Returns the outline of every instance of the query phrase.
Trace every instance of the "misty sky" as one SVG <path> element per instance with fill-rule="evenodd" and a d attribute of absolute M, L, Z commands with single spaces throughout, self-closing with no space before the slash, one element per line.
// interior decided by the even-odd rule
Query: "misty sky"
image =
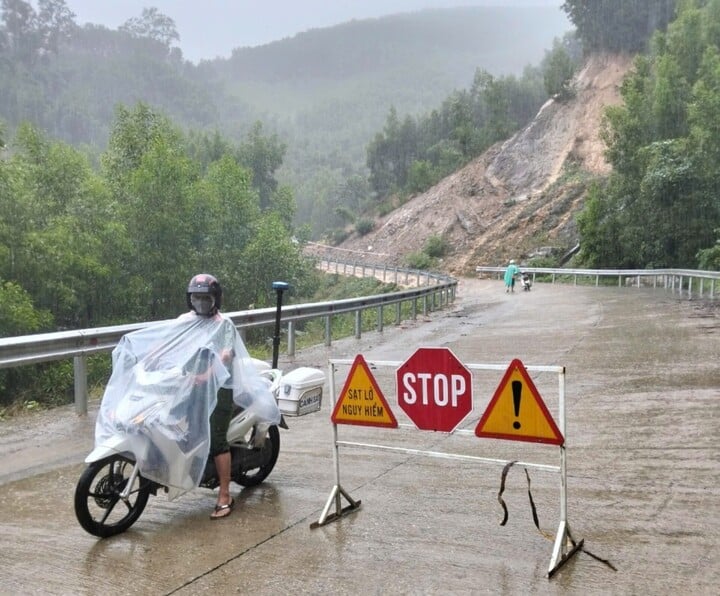
<path fill-rule="evenodd" d="M 179 44 L 186 59 L 196 62 L 203 58 L 228 57 L 233 48 L 260 45 L 288 37 L 309 29 L 331 26 L 354 19 L 364 19 L 430 8 L 445 8 L 461 6 L 554 6 L 559 10 L 564 0 L 477 0 L 473 1 L 453 0 L 66 0 L 66 4 L 75 15 L 77 24 L 94 23 L 115 29 L 130 18 L 140 16 L 143 8 L 154 7 L 174 20 L 181 38 Z"/>

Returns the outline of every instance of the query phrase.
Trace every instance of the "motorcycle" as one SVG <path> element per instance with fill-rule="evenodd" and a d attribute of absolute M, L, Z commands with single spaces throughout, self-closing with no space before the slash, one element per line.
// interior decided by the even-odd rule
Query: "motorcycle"
<path fill-rule="evenodd" d="M 244 487 L 256 486 L 263 482 L 273 470 L 280 452 L 280 428 L 288 429 L 284 415 L 303 415 L 320 409 L 325 376 L 321 370 L 301 367 L 285 375 L 277 368 L 277 346 L 280 340 L 274 340 L 273 365 L 250 357 L 229 320 L 200 318 L 193 315 L 170 322 L 153 325 L 125 335 L 113 352 L 113 371 L 105 390 L 96 422 L 95 447 L 85 460 L 88 465 L 79 478 L 74 495 L 74 510 L 79 523 L 90 534 L 103 538 L 125 532 L 139 519 L 152 495 L 165 492 L 169 501 L 197 487 L 213 489 L 220 485 L 214 459 L 209 455 L 210 435 L 209 419 L 220 387 L 232 385 L 235 405 L 227 433 L 231 456 L 231 480 Z M 278 288 L 276 335 L 278 339 L 281 295 L 284 285 Z"/>
<path fill-rule="evenodd" d="M 143 512 L 151 495 L 164 491 L 170 499 L 196 487 L 193 471 L 200 463 L 195 456 L 202 448 L 203 439 L 193 441 L 190 437 L 190 417 L 207 415 L 206 411 L 177 413 L 173 411 L 172 391 L 177 387 L 176 376 L 183 374 L 178 370 L 146 371 L 139 382 L 147 390 L 135 392 L 122 401 L 116 415 L 116 433 L 93 450 L 85 460 L 88 465 L 81 475 L 75 490 L 74 505 L 76 516 L 81 526 L 90 534 L 103 538 L 124 532 L 136 522 Z M 252 408 L 246 409 L 236 406 L 227 434 L 231 455 L 231 480 L 245 488 L 261 484 L 273 470 L 280 452 L 280 428 L 288 429 L 284 414 L 278 424 L 266 424 Z M 280 370 L 269 368 L 265 362 L 253 360 L 268 383 L 276 401 L 281 392 L 288 395 L 294 385 L 305 387 L 304 395 L 313 394 L 319 410 L 324 374 L 316 369 L 303 368 L 296 371 L 299 375 L 283 375 Z M 197 487 L 213 489 L 220 484 L 213 457 L 207 456 Z M 282 381 L 292 377 L 291 384 Z M 287 415 L 298 414 L 287 410 Z"/>
<path fill-rule="evenodd" d="M 532 281 L 528 273 L 524 272 L 525 273 L 521 273 L 521 285 L 524 291 L 530 291 L 532 285 Z"/>

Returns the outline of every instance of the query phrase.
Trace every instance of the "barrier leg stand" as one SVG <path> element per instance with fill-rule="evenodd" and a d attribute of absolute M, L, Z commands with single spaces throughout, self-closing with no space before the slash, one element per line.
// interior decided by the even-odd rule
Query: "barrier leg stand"
<path fill-rule="evenodd" d="M 360 500 L 356 501 L 339 485 L 335 485 L 332 490 L 327 502 L 322 512 L 318 521 L 311 524 L 309 529 L 314 529 L 338 520 L 343 517 L 358 510 L 361 504 Z M 350 504 L 343 508 L 341 502 L 341 494 Z M 335 513 L 328 514 L 334 500 L 335 504 Z"/>
<path fill-rule="evenodd" d="M 569 528 L 566 521 L 561 521 L 555 541 L 552 556 L 548 573 L 548 578 L 550 578 L 566 563 L 578 552 L 582 549 L 585 540 L 581 540 L 576 544 L 570 537 Z"/>
<path fill-rule="evenodd" d="M 333 423 L 333 454 L 335 470 L 335 484 L 317 522 L 313 522 L 310 526 L 310 529 L 315 529 L 339 519 L 350 513 L 357 511 L 360 507 L 362 501 L 353 499 L 342 487 L 340 483 L 340 472 L 338 438 L 337 425 Z M 335 404 L 334 365 L 330 364 L 329 385 L 333 411 Z M 346 507 L 342 508 L 342 496 L 350 503 Z M 334 501 L 335 505 L 335 512 L 331 514 L 329 512 Z"/>
<path fill-rule="evenodd" d="M 567 472 L 566 445 L 562 444 L 560 448 L 560 522 L 554 545 L 547 578 L 551 578 L 558 570 L 582 548 L 584 541 L 580 540 L 577 544 L 572 538 L 567 520 Z M 558 390 L 559 398 L 560 432 L 566 438 L 565 391 L 565 369 L 559 376 L 559 386 Z"/>

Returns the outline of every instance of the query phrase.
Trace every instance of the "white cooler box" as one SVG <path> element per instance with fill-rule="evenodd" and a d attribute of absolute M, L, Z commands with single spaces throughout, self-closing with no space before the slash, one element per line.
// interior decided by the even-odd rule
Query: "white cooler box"
<path fill-rule="evenodd" d="M 307 367 L 299 367 L 282 377 L 279 390 L 278 401 L 280 411 L 286 416 L 300 416 L 320 410 L 321 406 L 323 388 L 325 383 L 325 373 L 319 369 Z"/>

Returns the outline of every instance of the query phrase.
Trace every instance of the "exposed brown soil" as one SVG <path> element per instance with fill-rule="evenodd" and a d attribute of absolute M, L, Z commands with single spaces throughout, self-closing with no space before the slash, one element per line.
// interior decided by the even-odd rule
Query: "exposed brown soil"
<path fill-rule="evenodd" d="M 421 251 L 431 236 L 441 236 L 450 248 L 450 253 L 443 259 L 442 268 L 447 272 L 459 275 L 472 273 L 476 265 L 503 265 L 510 257 L 522 260 L 551 249 L 557 253 L 567 252 L 579 242 L 574 218 L 583 205 L 588 177 L 606 176 L 611 169 L 604 157 L 605 147 L 599 135 L 604 107 L 620 103 L 620 84 L 632 66 L 632 57 L 625 55 L 596 55 L 590 57 L 575 79 L 576 96 L 568 101 L 549 100 L 530 124 L 507 141 L 497 144 L 462 169 L 444 179 L 427 191 L 412 198 L 396 210 L 377 220 L 375 230 L 364 236 L 353 235 L 333 251 L 335 255 L 351 254 L 366 262 L 379 262 L 399 266 L 405 265 L 408 254 Z"/>

